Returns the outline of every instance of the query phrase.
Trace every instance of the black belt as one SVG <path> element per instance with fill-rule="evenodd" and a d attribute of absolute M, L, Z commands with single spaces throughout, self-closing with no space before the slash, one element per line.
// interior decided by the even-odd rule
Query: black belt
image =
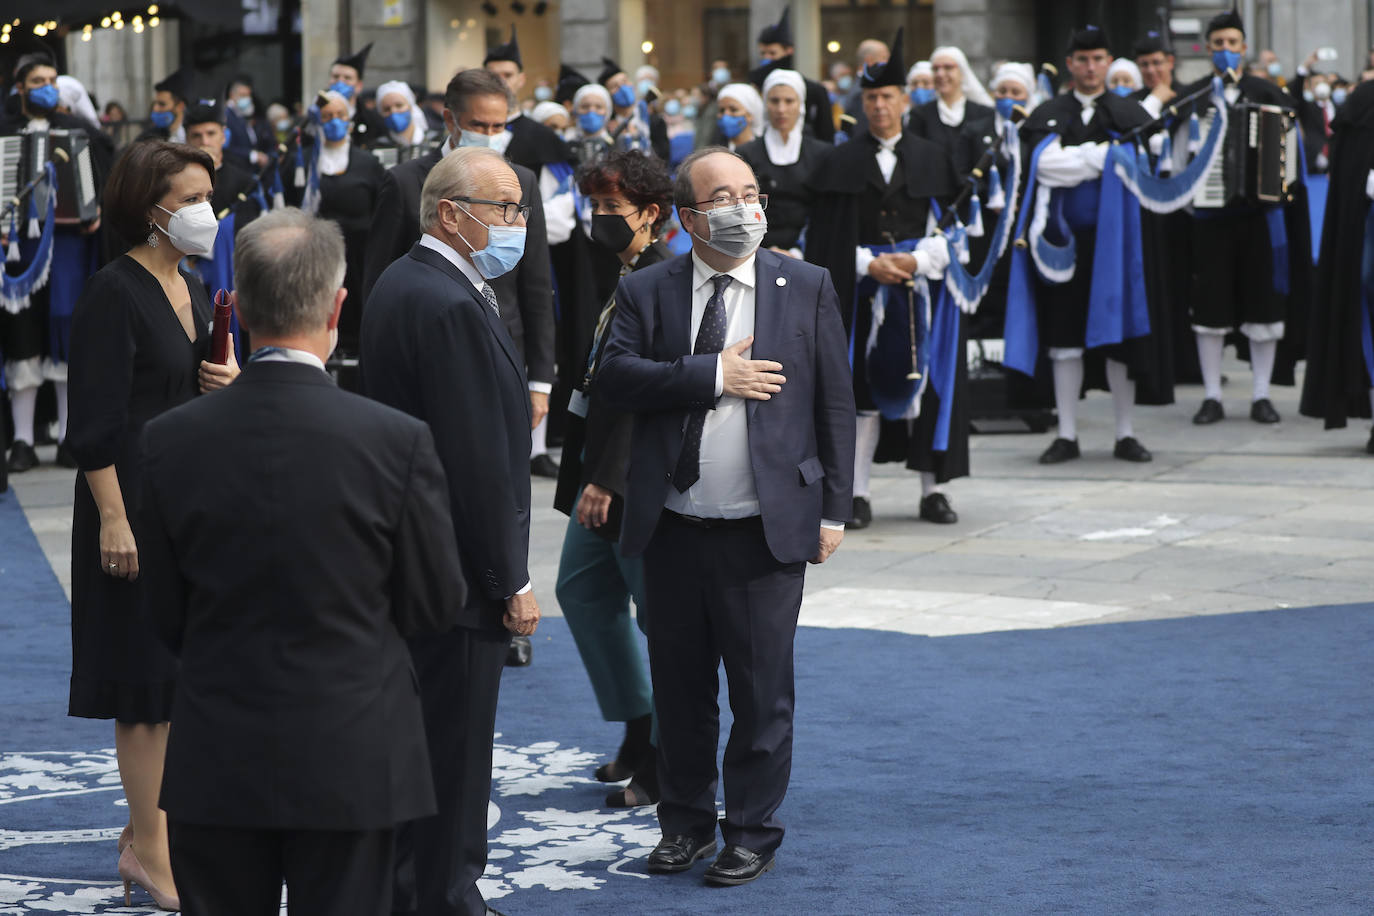
<path fill-rule="evenodd" d="M 690 527 L 705 529 L 740 529 L 761 527 L 761 515 L 738 518 L 707 518 L 685 515 L 665 509 L 665 513 L 674 520 Z"/>

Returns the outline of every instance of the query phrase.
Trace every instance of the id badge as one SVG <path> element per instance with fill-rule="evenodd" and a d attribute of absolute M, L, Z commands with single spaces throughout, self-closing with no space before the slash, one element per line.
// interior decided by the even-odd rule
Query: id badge
<path fill-rule="evenodd" d="M 574 415 L 583 418 L 587 416 L 589 400 L 586 394 L 579 390 L 574 390 L 570 396 L 568 404 L 568 411 Z"/>

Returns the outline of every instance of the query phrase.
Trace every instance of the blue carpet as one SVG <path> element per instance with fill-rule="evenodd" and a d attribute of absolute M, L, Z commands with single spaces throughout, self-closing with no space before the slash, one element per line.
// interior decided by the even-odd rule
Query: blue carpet
<path fill-rule="evenodd" d="M 783 813 L 790 830 L 773 873 L 742 889 L 705 889 L 699 874 L 647 878 L 641 864 L 658 831 L 650 814 L 605 811 L 591 770 L 618 745 L 620 727 L 597 721 L 594 702 L 565 624 L 556 618 L 541 624 L 533 667 L 505 674 L 500 715 L 488 893 L 508 914 L 786 914 L 1370 912 L 1374 883 L 1374 606 L 1358 605 L 935 639 L 862 631 L 805 629 L 798 635 L 798 731 L 792 788 Z M 114 839 L 123 820 L 107 725 L 64 718 L 68 659 L 66 603 L 10 495 L 0 497 L 0 853 L 0 912 L 143 913 L 114 905 Z"/>

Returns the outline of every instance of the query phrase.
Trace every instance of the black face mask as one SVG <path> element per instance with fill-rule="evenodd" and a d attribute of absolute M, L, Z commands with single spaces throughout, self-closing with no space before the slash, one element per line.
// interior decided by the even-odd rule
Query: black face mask
<path fill-rule="evenodd" d="M 637 233 L 631 228 L 623 215 L 615 214 L 595 214 L 592 218 L 592 227 L 591 236 L 594 241 L 616 254 L 623 252 L 631 246 Z"/>

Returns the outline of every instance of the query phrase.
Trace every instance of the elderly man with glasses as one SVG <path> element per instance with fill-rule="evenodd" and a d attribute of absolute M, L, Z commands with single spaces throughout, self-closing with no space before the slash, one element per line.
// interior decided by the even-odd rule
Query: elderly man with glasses
<path fill-rule="evenodd" d="M 540 618 L 528 571 L 530 507 L 530 405 L 523 362 L 502 320 L 493 281 L 513 269 L 523 256 L 527 214 L 516 174 L 496 150 L 468 147 L 456 149 L 432 167 L 421 190 L 419 213 L 423 235 L 411 250 L 384 271 L 371 292 L 362 325 L 362 375 L 365 394 L 429 423 L 445 471 L 461 569 L 469 595 L 453 630 L 410 645 L 418 677 L 439 813 L 411 824 L 399 834 L 396 912 L 474 916 L 490 913 L 476 885 L 486 865 L 486 820 L 490 791 L 493 735 L 499 683 L 510 635 L 531 636 Z"/>

